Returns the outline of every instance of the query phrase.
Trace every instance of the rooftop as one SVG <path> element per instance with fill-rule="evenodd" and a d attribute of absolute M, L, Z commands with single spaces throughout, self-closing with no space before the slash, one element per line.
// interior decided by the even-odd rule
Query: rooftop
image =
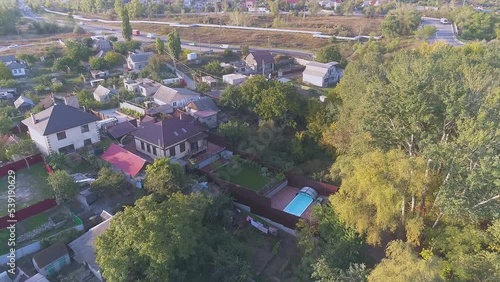
<path fill-rule="evenodd" d="M 112 143 L 109 147 L 101 156 L 101 158 L 123 171 L 125 173 L 133 177 L 135 177 L 142 169 L 147 161 L 139 157 L 116 144 Z"/>
<path fill-rule="evenodd" d="M 33 258 L 34 262 L 35 261 L 39 268 L 43 268 L 51 263 L 64 256 L 69 254 L 68 250 L 63 242 L 59 241 L 61 242 L 56 243 L 53 245 L 37 253 Z"/>
<path fill-rule="evenodd" d="M 129 55 L 130 60 L 135 63 L 141 62 L 145 62 L 154 54 L 151 52 L 145 52 L 147 53 L 143 53 L 133 54 Z"/>
<path fill-rule="evenodd" d="M 168 103 L 169 104 L 175 101 L 183 100 L 187 98 L 191 98 L 195 96 L 199 96 L 200 94 L 191 90 L 183 88 L 171 88 L 163 85 L 159 87 L 159 88 L 156 92 L 153 97 L 154 98 L 164 103 Z"/>
<path fill-rule="evenodd" d="M 170 146 L 194 136 L 204 131 L 203 128 L 187 122 L 174 118 L 170 118 L 156 123 L 140 126 L 137 131 L 133 132 L 132 135 L 149 143 L 158 145 L 162 148 L 167 148 Z"/>

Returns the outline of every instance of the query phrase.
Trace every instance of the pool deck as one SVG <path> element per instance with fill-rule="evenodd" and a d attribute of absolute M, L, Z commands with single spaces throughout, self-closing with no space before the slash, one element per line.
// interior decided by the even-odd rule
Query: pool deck
<path fill-rule="evenodd" d="M 294 187 L 288 186 L 286 186 L 281 190 L 277 193 L 271 197 L 271 204 L 272 208 L 282 210 L 284 210 L 289 203 L 294 199 L 296 195 L 300 190 L 300 189 Z M 312 206 L 314 206 L 316 202 L 314 201 L 305 211 L 301 216 L 301 217 L 306 219 L 310 219 L 311 214 L 312 210 Z"/>

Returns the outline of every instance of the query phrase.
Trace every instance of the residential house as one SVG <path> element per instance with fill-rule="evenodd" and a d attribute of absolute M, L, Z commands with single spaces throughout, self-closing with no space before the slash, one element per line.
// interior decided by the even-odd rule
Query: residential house
<path fill-rule="evenodd" d="M 170 104 L 174 109 L 181 108 L 185 107 L 188 103 L 197 99 L 200 97 L 200 94 L 196 92 L 183 88 L 170 88 L 162 85 L 156 92 L 153 96 L 155 104 L 161 105 Z"/>
<path fill-rule="evenodd" d="M 201 123 L 206 124 L 209 128 L 213 128 L 217 127 L 218 123 L 218 115 L 219 109 L 211 98 L 207 97 L 201 97 L 200 99 L 190 102 L 186 107 L 186 111 L 197 120 Z"/>
<path fill-rule="evenodd" d="M 104 38 L 95 38 L 93 44 L 93 48 L 95 48 L 99 51 L 101 51 L 104 53 L 105 53 L 113 49 L 112 44 L 110 41 Z"/>
<path fill-rule="evenodd" d="M 129 70 L 135 72 L 139 72 L 143 70 L 154 53 L 150 52 L 145 52 L 147 53 L 130 54 L 127 58 L 127 65 Z"/>
<path fill-rule="evenodd" d="M 303 73 L 303 82 L 321 87 L 326 87 L 333 84 L 337 83 L 342 76 L 343 71 L 339 66 L 338 62 L 321 63 L 315 62 L 309 62 L 306 67 Z"/>
<path fill-rule="evenodd" d="M 216 86 L 217 80 L 218 79 L 216 79 L 211 76 L 203 76 L 202 78 L 202 82 L 207 84 L 211 87 L 212 87 Z"/>
<path fill-rule="evenodd" d="M 99 102 L 106 102 L 110 100 L 111 96 L 112 96 L 116 94 L 116 90 L 107 88 L 101 85 L 97 85 L 99 86 L 94 90 L 93 95 L 94 99 Z"/>
<path fill-rule="evenodd" d="M 23 96 L 19 96 L 18 99 L 15 100 L 14 103 L 15 108 L 20 111 L 23 112 L 31 110 L 34 106 L 34 102 L 30 99 L 27 97 Z"/>
<path fill-rule="evenodd" d="M 30 136 L 38 148 L 44 155 L 48 155 L 54 152 L 65 153 L 71 152 L 88 145 L 94 144 L 100 141 L 100 137 L 97 128 L 96 123 L 99 119 L 95 116 L 68 105 L 53 105 L 53 106 L 37 114 L 33 114 L 28 118 L 22 121 L 28 128 Z"/>
<path fill-rule="evenodd" d="M 124 79 L 124 86 L 128 92 L 129 91 L 134 92 L 143 96 L 150 96 L 156 93 L 156 91 L 163 85 L 161 84 L 148 78 L 144 78 L 142 79 L 133 80 L 129 79 Z"/>
<path fill-rule="evenodd" d="M 63 242 L 59 242 L 39 252 L 33 257 L 32 261 L 35 268 L 39 273 L 45 276 L 52 276 L 58 273 L 61 269 L 70 264 L 70 259 L 68 250 Z"/>
<path fill-rule="evenodd" d="M 127 177 L 131 178 L 135 177 L 143 170 L 146 163 L 146 160 L 138 156 L 116 144 L 112 143 L 108 148 L 101 156 L 102 159 L 111 164 L 115 168 L 123 172 Z"/>
<path fill-rule="evenodd" d="M 95 242 L 97 237 L 105 232 L 109 227 L 113 216 L 107 212 L 103 210 L 101 214 L 102 222 L 88 230 L 87 232 L 70 243 L 69 242 L 69 247 L 73 250 L 74 254 L 74 260 L 81 264 L 85 265 L 100 281 L 104 281 L 101 271 L 100 267 L 96 261 Z"/>
<path fill-rule="evenodd" d="M 154 159 L 164 157 L 169 157 L 175 160 L 180 160 L 202 152 L 207 148 L 206 134 L 203 128 L 188 122 L 174 118 L 170 118 L 165 120 L 154 123 L 149 123 L 139 127 L 136 131 L 131 132 L 135 139 L 135 147 L 137 151 L 145 154 Z"/>
<path fill-rule="evenodd" d="M 113 126 L 109 127 L 105 129 L 111 137 L 117 140 L 119 140 L 136 130 L 137 126 L 137 121 L 135 120 L 129 120 L 131 121 L 127 121 L 121 122 Z"/>
<path fill-rule="evenodd" d="M 0 56 L 0 62 L 1 62 L 7 66 L 11 71 L 14 78 L 24 77 L 26 74 L 25 67 L 26 69 L 26 64 L 17 60 L 15 56 L 13 55 L 7 55 L 5 56 Z"/>
<path fill-rule="evenodd" d="M 254 73 L 260 74 L 264 73 L 268 73 L 274 71 L 274 68 L 275 64 L 273 55 L 268 51 L 262 50 L 260 51 L 256 51 L 250 52 L 250 53 L 245 59 L 246 65 L 250 67 Z"/>
<path fill-rule="evenodd" d="M 232 73 L 234 74 L 229 74 L 223 75 L 223 82 L 235 86 L 241 84 L 247 80 L 249 78 L 245 75 L 237 73 Z"/>

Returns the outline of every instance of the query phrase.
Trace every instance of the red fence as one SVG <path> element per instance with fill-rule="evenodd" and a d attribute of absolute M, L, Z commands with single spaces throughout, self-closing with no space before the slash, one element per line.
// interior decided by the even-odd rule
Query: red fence
<path fill-rule="evenodd" d="M 0 167 L 0 177 L 2 177 L 8 175 L 8 171 L 11 170 L 17 171 L 27 167 L 29 163 L 30 166 L 39 163 L 43 161 L 43 157 L 39 154 L 35 155 L 33 155 L 22 159 L 18 161 L 10 163 L 8 163 L 5 165 Z"/>
<path fill-rule="evenodd" d="M 53 199 L 47 199 L 33 205 L 20 210 L 15 213 L 15 217 L 13 218 L 9 217 L 8 215 L 1 218 L 0 219 L 0 229 L 2 229 L 8 227 L 10 223 L 6 220 L 13 219 L 20 221 L 29 218 L 45 211 L 56 206 L 57 206 L 57 202 Z"/>

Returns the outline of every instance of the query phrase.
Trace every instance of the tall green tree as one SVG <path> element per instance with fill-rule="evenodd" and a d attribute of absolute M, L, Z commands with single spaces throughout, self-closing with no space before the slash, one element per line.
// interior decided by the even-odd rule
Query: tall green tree
<path fill-rule="evenodd" d="M 74 180 L 66 171 L 62 170 L 57 170 L 47 178 L 47 180 L 52 190 L 54 196 L 59 203 L 66 202 L 72 200 L 77 196 L 79 189 L 78 184 L 76 184 Z"/>
<path fill-rule="evenodd" d="M 177 60 L 180 58 L 180 54 L 182 53 L 181 42 L 179 34 L 176 28 L 170 33 L 169 33 L 167 37 L 168 41 L 168 49 L 171 56 Z"/>
<path fill-rule="evenodd" d="M 156 49 L 158 54 L 163 55 L 165 52 L 165 45 L 163 41 L 163 40 L 158 37 L 156 39 L 155 46 L 156 44 Z"/>
<path fill-rule="evenodd" d="M 13 78 L 12 71 L 4 64 L 0 62 L 0 80 L 6 80 L 11 79 Z"/>
<path fill-rule="evenodd" d="M 421 14 L 411 6 L 402 6 L 394 10 L 391 10 L 387 16 L 386 16 L 381 24 L 381 28 L 382 32 L 385 36 L 392 37 L 402 36 L 411 34 L 417 29 L 420 24 L 421 20 Z"/>
<path fill-rule="evenodd" d="M 146 177 L 144 183 L 146 189 L 157 194 L 161 196 L 167 197 L 176 192 L 180 192 L 184 190 L 185 186 L 186 177 L 183 169 L 179 164 L 173 163 L 170 159 L 166 158 L 161 158 L 155 160 L 153 164 L 146 166 Z"/>
<path fill-rule="evenodd" d="M 122 173 L 113 171 L 110 167 L 102 167 L 99 172 L 98 178 L 91 184 L 92 188 L 96 189 L 102 192 L 118 192 L 122 191 L 127 188 L 129 184 Z"/>
<path fill-rule="evenodd" d="M 389 243 L 386 250 L 386 258 L 382 260 L 382 262 L 375 267 L 368 277 L 368 282 L 376 282 L 380 281 L 389 282 L 408 282 L 413 281 L 430 282 L 445 281 L 440 276 L 442 265 L 441 261 L 437 258 L 432 257 L 427 259 L 422 259 L 415 253 L 410 245 L 398 240 Z"/>
<path fill-rule="evenodd" d="M 260 101 L 255 106 L 254 111 L 264 119 L 267 120 L 272 120 L 278 125 L 288 124 L 293 121 L 296 122 L 301 112 L 302 98 L 298 93 L 296 89 L 292 84 L 283 83 L 276 81 L 272 81 L 270 87 L 260 93 Z M 282 102 L 286 100 L 286 104 Z"/>
<path fill-rule="evenodd" d="M 130 21 L 128 12 L 127 7 L 123 7 L 121 12 L 122 28 L 122 34 L 123 38 L 127 41 L 131 41 L 132 37 L 132 28 L 130 24 Z"/>
<path fill-rule="evenodd" d="M 341 62 L 342 58 L 337 46 L 333 45 L 323 47 L 318 51 L 316 59 L 317 61 L 322 63 L 337 62 Z"/>
<path fill-rule="evenodd" d="M 121 18 L 123 13 L 124 5 L 124 4 L 123 0 L 115 0 L 114 3 L 114 12 Z"/>

